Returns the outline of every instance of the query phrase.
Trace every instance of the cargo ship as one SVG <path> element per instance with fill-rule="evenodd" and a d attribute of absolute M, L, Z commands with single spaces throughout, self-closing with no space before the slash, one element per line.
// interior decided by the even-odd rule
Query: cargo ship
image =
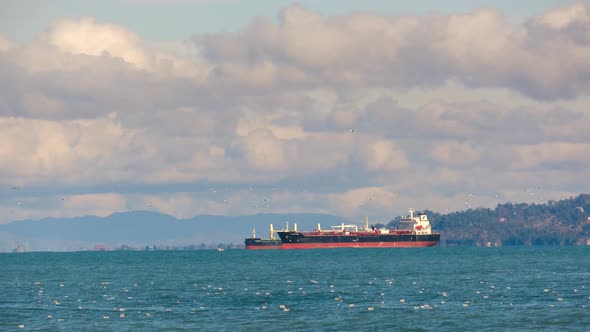
<path fill-rule="evenodd" d="M 253 229 L 252 237 L 245 238 L 245 249 L 250 250 L 259 250 L 276 249 L 280 249 L 282 245 L 282 240 L 276 239 L 274 234 L 275 232 L 271 223 L 269 231 L 270 235 L 269 234 L 269 239 L 261 239 L 256 236 L 256 231 L 257 230 Z"/>
<path fill-rule="evenodd" d="M 397 247 L 401 248 L 414 247 L 424 247 L 435 246 L 440 241 L 440 234 L 432 232 L 430 223 L 426 214 L 422 213 L 418 213 L 414 216 L 414 210 L 410 209 L 408 217 L 402 217 L 400 221 L 405 227 L 402 229 L 396 229 L 369 227 L 368 220 L 366 217 L 364 227 L 360 228 L 356 225 L 347 225 L 343 224 L 335 226 L 331 226 L 329 230 L 323 230 L 319 223 L 316 230 L 310 231 L 298 231 L 295 223 L 292 230 L 287 229 L 277 231 L 282 243 L 279 249 L 303 249 L 326 248 L 376 248 Z"/>

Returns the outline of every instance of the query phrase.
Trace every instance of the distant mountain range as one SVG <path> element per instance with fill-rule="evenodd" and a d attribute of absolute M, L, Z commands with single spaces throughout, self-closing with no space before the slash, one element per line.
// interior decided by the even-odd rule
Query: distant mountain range
<path fill-rule="evenodd" d="M 95 245 L 100 244 L 110 247 L 125 245 L 142 249 L 147 245 L 196 245 L 202 243 L 243 243 L 245 237 L 250 236 L 254 227 L 258 236 L 264 238 L 269 237 L 269 225 L 274 224 L 275 228 L 284 228 L 287 221 L 291 228 L 296 222 L 300 229 L 315 228 L 317 224 L 330 225 L 350 222 L 338 216 L 319 214 L 261 214 L 245 216 L 225 216 L 203 215 L 188 219 L 178 219 L 172 216 L 154 212 L 142 211 L 132 211 L 112 214 L 106 217 L 87 216 L 70 218 L 46 218 L 39 220 L 19 220 L 0 226 L 0 252 L 10 251 L 21 244 L 28 250 L 43 250 L 62 251 L 92 249 Z"/>
<path fill-rule="evenodd" d="M 21 220 L 0 226 L 0 252 L 8 252 L 20 245 L 31 251 L 41 250 L 62 251 L 93 249 L 97 243 L 109 248 L 125 246 L 140 248 L 156 245 L 171 245 L 176 246 L 224 243 L 242 244 L 245 237 L 249 236 L 255 227 L 258 237 L 267 238 L 270 223 L 274 224 L 275 228 L 284 228 L 287 221 L 291 228 L 296 222 L 300 229 L 315 229 L 318 222 L 325 226 L 351 222 L 338 216 L 321 214 L 261 214 L 245 216 L 225 216 L 203 215 L 189 219 L 177 219 L 169 215 L 144 211 L 134 211 L 113 214 L 104 218 L 93 216 L 69 218 L 47 218 L 39 220 Z M 508 245 L 567 245 L 586 244 L 590 237 L 590 195 L 582 194 L 578 196 L 558 201 L 550 201 L 544 204 L 508 203 L 500 204 L 494 209 L 480 208 L 446 214 L 426 210 L 434 230 L 441 233 L 441 245 L 503 246 Z M 397 217 L 388 224 L 394 228 L 399 221 Z"/>

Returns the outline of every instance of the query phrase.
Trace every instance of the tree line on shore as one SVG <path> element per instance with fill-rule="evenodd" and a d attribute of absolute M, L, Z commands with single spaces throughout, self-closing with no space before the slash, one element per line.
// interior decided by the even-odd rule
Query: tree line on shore
<path fill-rule="evenodd" d="M 578 245 L 587 244 L 590 239 L 590 194 L 583 194 L 559 201 L 550 201 L 544 204 L 510 203 L 498 204 L 495 209 L 479 208 L 445 214 L 425 210 L 434 230 L 441 233 L 441 245 L 464 245 L 487 246 L 514 245 Z M 394 227 L 399 226 L 400 216 L 390 222 L 387 226 Z"/>

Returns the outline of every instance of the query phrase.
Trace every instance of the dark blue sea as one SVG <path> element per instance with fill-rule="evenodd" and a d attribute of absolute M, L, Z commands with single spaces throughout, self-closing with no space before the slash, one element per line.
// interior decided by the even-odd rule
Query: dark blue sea
<path fill-rule="evenodd" d="M 138 252 L 134 251 L 0 254 L 0 331 L 331 331 L 499 331 L 536 331 L 541 330 L 590 331 L 590 246 L 580 247 L 518 247 L 480 248 L 470 247 L 398 249 L 330 249 L 291 251 L 174 251 Z"/>

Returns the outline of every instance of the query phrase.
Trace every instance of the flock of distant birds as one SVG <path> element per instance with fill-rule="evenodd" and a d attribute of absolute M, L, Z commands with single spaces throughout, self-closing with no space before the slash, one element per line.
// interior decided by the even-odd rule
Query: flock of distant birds
<path fill-rule="evenodd" d="M 272 208 L 271 201 L 271 197 L 265 197 L 261 200 L 263 201 L 257 200 L 249 204 L 250 208 L 255 209 L 259 209 L 263 208 L 270 209 Z M 472 199 L 476 197 L 476 194 L 469 193 L 465 199 L 464 204 L 468 210 L 473 208 Z M 366 210 L 370 209 L 370 204 L 373 202 L 375 197 L 371 196 L 363 203 L 359 206 L 363 209 Z M 147 207 L 150 211 L 156 208 L 152 201 L 147 202 Z M 524 191 L 530 193 L 530 195 L 535 195 L 531 188 L 525 188 Z M 503 196 L 499 193 L 495 193 L 495 198 L 499 200 Z M 207 191 L 214 193 L 212 194 L 217 194 L 217 189 L 212 188 Z M 228 205 L 229 201 L 228 198 L 223 198 L 223 203 Z M 12 186 L 11 190 L 17 190 L 21 188 L 18 186 Z M 539 196 L 537 201 L 544 202 L 543 197 Z M 356 129 L 352 128 L 348 130 L 351 133 L 355 133 Z M 445 212 L 450 214 L 450 209 L 446 207 Z M 398 199 L 399 195 L 394 193 L 394 199 Z M 22 205 L 22 201 L 17 201 L 17 205 L 20 206 Z M 542 190 L 542 186 L 537 186 L 538 191 Z M 61 197 L 61 201 L 65 201 L 65 197 Z M 249 187 L 249 191 L 253 191 L 253 189 Z M 10 213 L 15 213 L 12 209 Z"/>
<path fill-rule="evenodd" d="M 248 204 L 251 209 L 272 209 L 272 201 L 271 197 L 266 196 L 261 198 L 263 199 L 258 198 L 252 202 L 252 201 Z M 367 212 L 371 209 L 371 205 L 376 199 L 375 195 L 370 195 L 359 207 Z M 465 198 L 464 204 L 467 209 L 473 209 L 473 201 L 477 196 L 476 194 L 468 193 Z M 543 198 L 540 194 L 542 191 L 542 187 L 538 186 L 536 191 L 539 195 L 532 201 L 544 202 Z M 525 188 L 522 190 L 530 196 L 535 196 L 535 191 L 531 188 Z M 151 201 L 147 201 L 147 207 L 150 211 L 156 209 L 156 205 Z M 207 190 L 207 192 L 217 196 L 219 190 L 215 188 L 211 188 Z M 224 204 L 229 204 L 230 202 L 230 201 L 227 197 L 216 199 L 216 201 L 220 201 Z M 503 196 L 497 192 L 493 196 L 499 201 Z M 11 186 L 10 190 L 19 190 L 23 187 L 17 186 Z M 399 194 L 395 193 L 393 197 L 395 199 L 400 198 Z M 19 200 L 16 204 L 20 207 L 24 204 Z M 247 191 L 252 192 L 255 191 L 251 186 Z M 446 207 L 445 212 L 450 214 L 450 209 Z M 60 200 L 65 202 L 65 197 L 61 197 Z M 226 188 L 224 189 L 228 191 L 232 189 Z M 14 214 L 14 210 L 11 210 L 11 214 Z M 353 128 L 350 132 L 354 132 Z M 387 218 L 383 218 L 384 221 Z"/>

